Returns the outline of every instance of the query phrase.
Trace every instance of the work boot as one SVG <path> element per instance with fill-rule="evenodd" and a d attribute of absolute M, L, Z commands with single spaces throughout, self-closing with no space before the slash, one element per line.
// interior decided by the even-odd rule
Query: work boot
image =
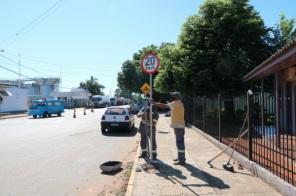
<path fill-rule="evenodd" d="M 182 165 L 182 166 L 186 164 L 185 161 L 178 161 L 173 163 L 175 164 L 173 165 Z"/>
<path fill-rule="evenodd" d="M 137 158 L 147 158 L 147 153 L 143 153 Z"/>
<path fill-rule="evenodd" d="M 152 157 L 153 160 L 156 160 L 157 158 L 157 154 L 153 154 Z"/>

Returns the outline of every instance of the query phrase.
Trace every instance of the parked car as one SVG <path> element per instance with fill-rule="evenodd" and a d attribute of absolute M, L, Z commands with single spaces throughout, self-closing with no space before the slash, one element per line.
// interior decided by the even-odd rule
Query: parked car
<path fill-rule="evenodd" d="M 135 118 L 131 111 L 130 112 L 130 108 L 127 104 L 127 106 L 114 106 L 107 108 L 104 114 L 101 119 L 101 129 L 102 133 L 105 133 L 107 129 L 108 130 L 116 129 L 132 131 L 135 125 Z"/>
<path fill-rule="evenodd" d="M 53 114 L 57 114 L 57 116 L 61 116 L 61 115 L 64 111 L 64 101 L 59 99 L 47 99 L 43 100 L 33 100 L 29 108 L 28 115 L 32 115 L 34 119 L 35 118 L 40 117 L 46 118 L 44 117 L 49 117 Z"/>

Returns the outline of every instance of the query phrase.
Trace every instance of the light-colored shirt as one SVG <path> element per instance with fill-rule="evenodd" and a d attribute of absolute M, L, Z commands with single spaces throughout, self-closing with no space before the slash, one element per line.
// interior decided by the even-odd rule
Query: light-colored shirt
<path fill-rule="evenodd" d="M 169 103 L 168 106 L 170 107 L 171 113 L 171 128 L 185 128 L 184 113 L 184 108 L 183 103 L 179 100 Z"/>

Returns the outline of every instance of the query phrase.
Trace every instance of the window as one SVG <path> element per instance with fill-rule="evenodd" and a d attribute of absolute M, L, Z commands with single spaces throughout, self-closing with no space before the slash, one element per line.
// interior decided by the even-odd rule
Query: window
<path fill-rule="evenodd" d="M 109 108 L 108 110 L 107 108 L 106 114 L 113 115 L 125 115 L 126 113 L 125 109 L 123 108 Z"/>
<path fill-rule="evenodd" d="M 100 97 L 93 97 L 92 100 L 94 102 L 99 102 L 103 99 Z"/>
<path fill-rule="evenodd" d="M 48 107 L 49 106 L 52 106 L 54 104 L 51 102 L 47 102 Z"/>
<path fill-rule="evenodd" d="M 54 102 L 54 105 L 59 106 L 63 104 L 60 102 Z"/>

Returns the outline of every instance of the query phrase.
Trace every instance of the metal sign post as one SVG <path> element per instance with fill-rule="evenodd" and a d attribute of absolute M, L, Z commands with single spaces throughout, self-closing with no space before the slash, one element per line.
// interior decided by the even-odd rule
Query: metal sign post
<path fill-rule="evenodd" d="M 152 125 L 153 127 L 152 116 L 153 116 L 152 113 L 153 113 L 152 108 L 153 101 L 152 97 L 153 99 L 152 90 L 153 89 L 152 82 L 152 74 L 150 74 L 150 114 L 149 112 L 150 118 L 149 116 L 150 124 L 150 159 L 152 162 L 153 158 L 153 141 L 152 139 L 153 135 L 152 130 L 153 132 L 153 128 Z"/>
<path fill-rule="evenodd" d="M 153 159 L 153 136 L 153 121 L 152 116 L 153 118 L 152 112 L 153 96 L 153 92 L 152 75 L 157 72 L 158 69 L 160 65 L 160 60 L 156 54 L 152 52 L 151 52 L 147 54 L 141 59 L 141 66 L 142 70 L 145 74 L 149 75 L 150 83 L 150 112 L 149 114 L 150 134 L 149 157 L 151 162 Z"/>

